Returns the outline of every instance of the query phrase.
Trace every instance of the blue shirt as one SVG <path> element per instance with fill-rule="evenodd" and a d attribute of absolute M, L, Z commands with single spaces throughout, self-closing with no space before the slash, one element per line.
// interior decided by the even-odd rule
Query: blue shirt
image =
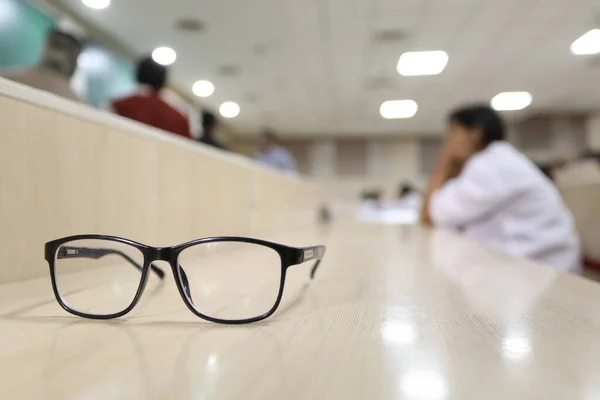
<path fill-rule="evenodd" d="M 257 154 L 256 159 L 261 163 L 272 167 L 278 169 L 288 171 L 296 171 L 295 161 L 289 150 L 281 146 L 271 146 L 267 151 L 261 152 Z"/>

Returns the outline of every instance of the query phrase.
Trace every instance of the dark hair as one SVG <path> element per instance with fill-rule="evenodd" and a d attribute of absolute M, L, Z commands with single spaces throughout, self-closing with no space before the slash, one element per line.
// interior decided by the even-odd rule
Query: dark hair
<path fill-rule="evenodd" d="M 402 183 L 399 188 L 398 195 L 399 197 L 403 197 L 407 195 L 416 191 L 414 187 L 409 183 L 405 183 L 407 182 L 403 183 Z"/>
<path fill-rule="evenodd" d="M 382 191 L 378 189 L 369 189 L 363 191 L 360 196 L 363 201 L 378 201 L 381 199 L 382 195 Z"/>
<path fill-rule="evenodd" d="M 69 42 L 69 45 L 75 49 L 77 53 L 81 52 L 83 46 L 83 42 L 75 36 L 67 32 L 61 30 L 57 28 L 52 28 L 48 33 L 47 38 L 47 42 L 53 45 L 62 42 Z"/>
<path fill-rule="evenodd" d="M 83 48 L 83 43 L 75 36 L 62 30 L 55 28 L 50 30 L 47 36 L 44 58 L 42 62 L 45 66 L 58 72 L 70 78 L 75 73 L 77 66 L 77 60 Z M 66 59 L 49 56 L 49 53 L 54 53 L 59 52 L 67 57 Z"/>
<path fill-rule="evenodd" d="M 279 143 L 279 138 L 277 134 L 270 128 L 265 128 L 263 131 L 262 135 L 268 140 L 273 143 Z"/>
<path fill-rule="evenodd" d="M 148 85 L 156 90 L 160 90 L 165 86 L 167 78 L 167 68 L 164 66 L 157 63 L 150 57 L 144 57 L 137 62 L 137 73 L 136 78 L 138 83 Z"/>
<path fill-rule="evenodd" d="M 488 105 L 476 105 L 458 108 L 450 114 L 449 121 L 470 129 L 479 128 L 482 134 L 482 147 L 484 148 L 494 141 L 499 141 L 505 139 L 506 130 L 504 122 L 500 115 Z"/>
<path fill-rule="evenodd" d="M 208 111 L 202 111 L 202 126 L 205 132 L 209 131 L 215 127 L 218 123 L 216 116 L 212 113 Z"/>

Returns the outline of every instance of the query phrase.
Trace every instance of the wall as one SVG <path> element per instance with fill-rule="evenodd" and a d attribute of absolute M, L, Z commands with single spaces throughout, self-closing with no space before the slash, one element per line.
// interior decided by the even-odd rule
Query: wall
<path fill-rule="evenodd" d="M 444 137 L 366 137 L 360 138 L 333 137 L 325 139 L 315 138 L 300 139 L 296 138 L 285 139 L 285 144 L 294 154 L 298 161 L 299 171 L 323 182 L 331 198 L 335 201 L 347 202 L 356 201 L 364 190 L 382 190 L 387 198 L 394 197 L 400 183 L 406 181 L 422 189 L 426 188 L 429 175 L 432 171 L 444 142 Z M 535 162 L 542 164 L 576 157 L 589 148 L 600 148 L 600 115 L 588 121 L 581 114 L 569 115 L 548 114 L 550 115 L 536 115 L 511 126 L 509 130 L 509 140 Z M 255 143 L 247 138 L 243 137 L 234 140 L 239 144 L 236 148 L 245 154 L 252 155 L 255 149 Z"/>
<path fill-rule="evenodd" d="M 434 138 L 399 137 L 395 138 L 337 138 L 323 139 L 284 139 L 284 144 L 295 156 L 299 171 L 322 183 L 332 201 L 357 201 L 360 193 L 366 189 L 382 189 L 388 197 L 394 196 L 400 183 L 406 181 L 420 188 L 425 188 L 428 174 L 433 167 L 440 147 L 441 140 Z M 252 158 L 256 148 L 256 142 L 245 137 L 238 137 L 233 141 L 235 150 Z"/>
<path fill-rule="evenodd" d="M 282 232 L 314 225 L 322 198 L 319 186 L 295 176 L 285 175 L 263 168 L 239 156 L 218 151 L 195 143 L 95 109 L 61 99 L 51 94 L 15 85 L 0 78 L 0 150 L 0 198 L 0 251 L 3 261 L 0 271 L 0 282 L 46 275 L 47 271 L 42 255 L 45 242 L 63 236 L 86 233 L 102 233 L 126 237 L 153 245 L 170 245 L 205 236 L 242 235 L 268 237 Z"/>
<path fill-rule="evenodd" d="M 586 139 L 588 144 L 589 150 L 596 151 L 600 151 L 600 113 L 598 113 L 593 115 L 588 118 L 586 126 Z"/>
<path fill-rule="evenodd" d="M 550 114 L 552 115 L 539 115 L 531 117 L 513 126 L 510 132 L 510 141 L 536 163 L 544 163 L 567 160 L 577 157 L 589 147 L 587 136 L 586 117 L 580 114 L 570 115 Z"/>
<path fill-rule="evenodd" d="M 415 138 L 399 138 L 395 139 L 375 139 L 367 142 L 367 157 L 365 174 L 353 176 L 331 176 L 322 180 L 330 198 L 337 202 L 347 202 L 356 201 L 364 190 L 382 190 L 388 199 L 394 196 L 400 183 L 405 181 L 422 188 L 426 185 L 426 173 L 422 170 L 421 155 L 421 149 L 422 141 Z"/>

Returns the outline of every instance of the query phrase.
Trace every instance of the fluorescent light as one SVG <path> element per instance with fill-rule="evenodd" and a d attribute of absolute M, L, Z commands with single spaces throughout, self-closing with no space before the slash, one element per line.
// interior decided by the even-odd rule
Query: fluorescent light
<path fill-rule="evenodd" d="M 380 112 L 382 117 L 386 119 L 401 119 L 410 118 L 414 116 L 418 110 L 418 106 L 416 102 L 412 100 L 394 100 L 390 101 L 387 101 L 382 104 L 380 108 Z"/>
<path fill-rule="evenodd" d="M 213 84 L 209 81 L 203 80 L 199 80 L 194 83 L 192 87 L 192 90 L 195 95 L 199 97 L 208 97 L 212 95 L 215 89 Z"/>
<path fill-rule="evenodd" d="M 448 62 L 449 58 L 448 54 L 444 51 L 423 51 L 421 52 L 407 52 L 401 55 L 397 66 L 397 70 L 400 75 L 405 76 L 439 75 L 444 70 Z"/>
<path fill-rule="evenodd" d="M 228 101 L 230 102 L 225 102 L 220 106 L 219 110 L 221 115 L 226 118 L 234 118 L 238 116 L 240 112 L 240 108 L 238 104 L 234 102 Z"/>
<path fill-rule="evenodd" d="M 88 7 L 93 9 L 100 10 L 107 8 L 110 4 L 112 0 L 82 0 L 82 3 Z"/>
<path fill-rule="evenodd" d="M 532 95 L 528 92 L 504 92 L 497 95 L 492 99 L 491 104 L 492 108 L 498 111 L 514 111 L 521 110 L 529 106 L 532 102 Z"/>
<path fill-rule="evenodd" d="M 157 47 L 152 53 L 152 57 L 154 61 L 162 65 L 169 65 L 174 63 L 177 57 L 176 52 L 172 49 L 168 47 Z"/>
<path fill-rule="evenodd" d="M 593 29 L 586 33 L 582 36 L 573 42 L 570 48 L 572 53 L 576 55 L 587 55 L 596 54 L 600 53 L 600 29 Z"/>

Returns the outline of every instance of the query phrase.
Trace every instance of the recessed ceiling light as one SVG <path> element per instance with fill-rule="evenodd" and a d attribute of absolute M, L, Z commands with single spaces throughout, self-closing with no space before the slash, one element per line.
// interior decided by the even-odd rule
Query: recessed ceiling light
<path fill-rule="evenodd" d="M 403 119 L 412 117 L 416 114 L 418 110 L 418 106 L 416 102 L 412 100 L 394 100 L 390 101 L 387 101 L 382 104 L 380 108 L 380 113 L 383 118 L 388 119 Z"/>
<path fill-rule="evenodd" d="M 111 1 L 112 0 L 82 0 L 82 3 L 88 7 L 93 9 L 100 10 L 105 9 L 110 5 Z"/>
<path fill-rule="evenodd" d="M 516 111 L 521 110 L 529 106 L 532 102 L 532 95 L 528 92 L 504 92 L 498 94 L 492 99 L 491 104 L 492 108 L 498 111 Z"/>
<path fill-rule="evenodd" d="M 208 97 L 212 95 L 215 89 L 213 84 L 209 81 L 203 80 L 199 80 L 194 83 L 192 87 L 192 90 L 195 95 L 199 97 Z"/>
<path fill-rule="evenodd" d="M 407 76 L 412 76 L 435 75 L 440 74 L 445 68 L 449 59 L 448 54 L 444 51 L 424 51 L 420 52 L 408 52 L 401 55 L 397 66 L 397 70 L 400 75 Z"/>
<path fill-rule="evenodd" d="M 596 54 L 600 53 L 600 29 L 593 29 L 586 33 L 582 36 L 573 42 L 570 47 L 572 53 L 576 55 L 587 55 Z"/>
<path fill-rule="evenodd" d="M 234 102 L 229 101 L 221 104 L 219 111 L 222 116 L 226 118 L 234 118 L 238 116 L 240 112 L 240 108 L 238 104 Z"/>
<path fill-rule="evenodd" d="M 168 47 L 158 47 L 152 52 L 152 56 L 153 60 L 162 65 L 169 65 L 174 63 L 177 57 L 176 52 L 172 49 Z"/>

